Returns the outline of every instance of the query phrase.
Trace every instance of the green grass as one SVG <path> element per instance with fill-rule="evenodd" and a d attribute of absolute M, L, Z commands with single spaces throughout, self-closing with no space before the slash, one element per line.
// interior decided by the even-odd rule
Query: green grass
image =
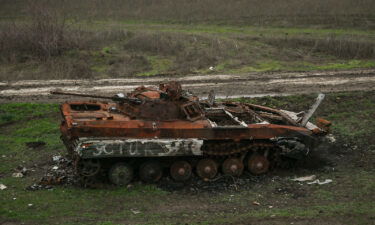
<path fill-rule="evenodd" d="M 323 54 L 320 56 L 326 60 L 319 62 L 312 62 L 305 59 L 300 59 L 296 61 L 291 61 L 276 55 L 272 52 L 265 58 L 254 57 L 254 51 L 259 51 L 265 54 L 271 49 L 261 41 L 264 38 L 291 38 L 295 37 L 302 38 L 310 38 L 323 39 L 333 37 L 337 38 L 350 36 L 355 38 L 372 40 L 375 35 L 374 30 L 338 29 L 291 28 L 258 27 L 234 26 L 202 25 L 184 25 L 163 23 L 159 23 L 150 21 L 146 22 L 132 21 L 124 21 L 120 23 L 117 21 L 104 21 L 100 22 L 96 21 L 95 25 L 90 25 L 98 29 L 103 26 L 104 27 L 110 24 L 115 27 L 119 27 L 127 29 L 134 32 L 138 32 L 146 30 L 149 32 L 184 33 L 187 35 L 215 35 L 221 39 L 233 41 L 240 45 L 240 52 L 230 49 L 229 51 L 232 58 L 228 57 L 214 65 L 207 65 L 207 68 L 197 70 L 194 72 L 212 74 L 213 72 L 207 69 L 211 66 L 215 66 L 215 72 L 228 73 L 242 73 L 255 72 L 278 71 L 297 71 L 320 70 L 352 69 L 359 68 L 371 68 L 375 67 L 375 61 L 367 59 L 358 59 L 338 60 L 328 55 Z M 246 58 L 249 58 L 249 62 L 243 62 L 244 66 L 235 65 L 235 56 L 239 53 Z M 250 40 L 255 39 L 246 45 L 241 45 L 241 41 L 237 39 L 238 35 L 243 35 Z M 147 75 L 158 74 L 157 71 L 146 71 L 138 74 Z M 259 46 L 259 49 L 254 50 L 249 46 Z M 174 61 L 172 56 L 168 61 Z M 291 49 L 292 52 L 298 49 Z"/>
<path fill-rule="evenodd" d="M 370 216 L 375 214 L 375 210 L 373 206 L 375 185 L 374 168 L 369 157 L 369 163 L 356 167 L 354 163 L 338 163 L 337 170 L 329 172 L 307 171 L 317 175 L 319 179 L 333 179 L 333 183 L 325 185 L 302 185 L 289 179 L 297 175 L 292 172 L 275 180 L 269 179 L 257 183 L 249 190 L 225 192 L 214 194 L 169 193 L 160 189 L 154 185 L 136 183 L 130 189 L 107 186 L 100 189 L 86 189 L 70 186 L 57 186 L 50 190 L 26 191 L 25 187 L 36 182 L 44 172 L 43 165 L 50 165 L 53 155 L 66 153 L 60 139 L 58 109 L 57 104 L 18 103 L 0 104 L 0 118 L 11 114 L 12 118 L 2 119 L 0 134 L 0 155 L 1 159 L 0 170 L 0 183 L 5 184 L 8 188 L 2 191 L 0 197 L 0 222 L 8 220 L 30 224 L 168 224 L 177 222 L 197 224 L 212 224 L 243 223 L 247 221 L 275 220 L 279 223 L 289 223 L 297 218 L 314 221 L 323 216 L 328 221 L 363 221 L 360 223 L 368 223 Z M 375 113 L 375 92 L 329 93 L 317 114 L 333 121 L 333 132 L 340 142 L 351 142 L 359 146 L 363 150 L 371 150 L 371 144 L 375 150 L 375 145 L 371 136 L 375 131 L 374 117 Z M 237 101 L 249 102 L 298 111 L 307 109 L 315 97 L 314 95 L 296 95 L 281 97 L 268 97 L 249 99 L 237 99 Z M 37 170 L 21 178 L 10 177 L 18 165 Z M 47 145 L 40 149 L 29 149 L 24 144 L 30 141 L 44 141 Z M 274 191 L 279 188 L 286 188 L 292 190 L 284 195 Z M 298 198 L 293 197 L 296 191 L 306 195 Z M 259 201 L 261 206 L 253 206 L 252 201 Z M 134 214 L 131 210 L 139 210 L 140 214 Z M 353 156 L 358 153 L 351 152 L 348 156 Z M 27 204 L 33 204 L 30 208 Z"/>
<path fill-rule="evenodd" d="M 91 26 L 102 26 L 122 24 L 126 28 L 133 30 L 146 29 L 151 30 L 181 32 L 192 34 L 202 33 L 221 34 L 235 34 L 258 35 L 281 35 L 285 36 L 286 34 L 291 35 L 311 35 L 324 36 L 328 34 L 339 35 L 363 35 L 371 37 L 375 36 L 375 31 L 371 29 L 356 29 L 352 28 L 346 29 L 325 28 L 297 27 L 274 27 L 270 26 L 266 27 L 252 26 L 220 25 L 200 24 L 188 25 L 165 22 L 132 20 L 125 20 L 121 21 L 115 20 L 110 20 L 100 21 L 96 20 Z"/>
<path fill-rule="evenodd" d="M 16 122 L 21 120 L 25 120 L 29 118 L 38 117 L 42 117 L 47 115 L 50 113 L 54 113 L 58 111 L 58 106 L 55 104 L 43 104 L 21 103 L 16 103 L 14 104 L 4 104 L 0 105 L 0 125 L 7 123 Z"/>
<path fill-rule="evenodd" d="M 82 79 L 118 78 L 138 76 L 150 76 L 163 74 L 176 75 L 232 73 L 283 71 L 338 70 L 375 67 L 374 55 L 375 19 L 374 14 L 370 9 L 373 4 L 370 0 L 358 4 L 353 0 L 346 0 L 338 4 L 321 0 L 311 7 L 309 1 L 282 3 L 277 1 L 269 3 L 241 1 L 228 6 L 224 1 L 217 2 L 213 8 L 211 0 L 194 2 L 183 1 L 176 4 L 172 1 L 167 1 L 156 4 L 146 4 L 142 2 L 125 1 L 98 2 L 94 3 L 84 0 L 77 1 L 36 3 L 30 8 L 28 1 L 21 0 L 16 3 L 6 0 L 2 3 L 0 25 L 0 38 L 2 43 L 0 51 L 0 80 L 45 79 Z M 33 24 L 40 28 L 58 25 L 50 22 L 56 20 L 68 26 L 62 31 L 64 43 L 53 43 L 50 48 L 60 48 L 52 57 L 46 52 L 47 46 L 41 46 L 39 39 L 48 40 L 50 32 L 46 30 L 37 33 L 45 36 L 37 39 L 21 37 L 33 37 L 24 26 Z M 129 50 L 126 44 L 136 45 L 137 41 L 131 42 L 134 36 L 146 36 L 154 33 L 154 37 L 146 37 L 135 49 Z M 35 16 L 45 15 L 37 10 L 52 16 L 36 21 Z M 170 45 L 177 42 L 182 45 Z M 216 70 L 208 70 L 212 66 Z M 321 8 L 327 10 L 322 13 Z M 44 22 L 44 26 L 39 23 Z"/>
<path fill-rule="evenodd" d="M 62 54 L 46 62 L 41 61 L 31 55 L 25 58 L 22 52 L 17 53 L 17 48 L 12 49 L 12 55 L 2 57 L 0 75 L 0 79 L 8 80 L 31 79 L 86 78 L 108 78 L 157 75 L 161 74 L 180 75 L 186 75 L 195 73 L 208 74 L 224 73 L 229 74 L 240 74 L 252 72 L 285 71 L 338 70 L 361 68 L 375 68 L 375 63 L 372 52 L 368 49 L 373 49 L 375 33 L 374 29 L 335 29 L 307 27 L 296 28 L 243 26 L 215 25 L 200 24 L 194 25 L 167 23 L 118 20 L 94 20 L 90 22 L 84 21 L 78 22 L 70 26 L 74 35 L 74 29 L 83 31 L 79 46 L 62 50 Z M 76 41 L 75 36 L 67 38 L 71 38 Z M 208 70 L 213 66 L 215 70 Z"/>
<path fill-rule="evenodd" d="M 22 185 L 20 185 L 19 178 L 7 178 L 2 181 L 11 187 L 21 189 L 17 191 L 11 190 L 7 191 L 9 195 L 2 197 L 2 201 L 7 201 L 8 203 L 0 212 L 4 216 L 10 218 L 28 221 L 51 221 L 51 215 L 56 215 L 57 219 L 62 219 L 66 217 L 73 219 L 78 219 L 83 216 L 82 221 L 96 219 L 101 219 L 102 215 L 97 213 L 108 209 L 112 207 L 113 211 L 108 213 L 116 218 L 116 213 L 120 216 L 132 216 L 131 208 L 142 210 L 143 204 L 145 204 L 145 199 L 149 198 L 153 198 L 155 204 L 160 203 L 165 193 L 152 187 L 145 185 L 139 185 L 131 190 L 124 188 L 96 190 L 73 188 L 68 188 L 58 187 L 48 191 L 28 191 L 22 190 Z M 135 203 L 134 199 L 141 199 Z M 34 204 L 30 208 L 28 204 Z"/>
<path fill-rule="evenodd" d="M 46 152 L 50 154 L 59 152 L 59 148 L 61 152 L 62 145 L 59 139 L 60 134 L 57 121 L 58 117 L 58 105 L 56 104 L 19 103 L 13 103 L 11 104 L 0 104 L 0 126 L 3 126 L 0 132 L 0 141 L 1 145 L 0 150 L 0 154 L 6 156 L 2 160 L 0 167 L 0 172 L 8 172 L 24 162 L 31 160 L 32 161 L 42 158 Z M 46 143 L 46 148 L 41 152 L 34 151 L 26 147 L 26 142 L 42 141 Z"/>
<path fill-rule="evenodd" d="M 371 68 L 375 67 L 375 61 L 363 60 L 350 60 L 345 62 L 339 63 L 331 63 L 320 65 L 313 65 L 306 63 L 303 65 L 305 66 L 304 68 L 308 70 L 310 69 L 315 70 L 334 70 L 347 69 L 366 68 Z"/>
<path fill-rule="evenodd" d="M 172 62 L 170 59 L 158 57 L 156 56 L 151 56 L 147 57 L 151 65 L 152 69 L 148 71 L 138 73 L 137 76 L 149 76 L 163 74 L 167 72 L 170 68 L 172 64 Z"/>
<path fill-rule="evenodd" d="M 289 62 L 273 60 L 265 60 L 263 61 L 258 61 L 255 65 L 251 66 L 246 66 L 235 69 L 230 69 L 231 65 L 230 63 L 221 64 L 216 67 L 216 71 L 219 72 L 237 74 L 253 72 L 283 71 L 313 71 L 336 70 L 345 70 L 363 68 L 375 68 L 375 61 L 367 60 L 350 60 L 341 62 L 333 63 L 319 64 L 315 64 L 308 62 L 298 61 L 300 62 Z M 209 71 L 202 70 L 201 73 L 208 73 Z"/>
<path fill-rule="evenodd" d="M 265 61 L 261 61 L 257 62 L 254 66 L 246 66 L 236 69 L 231 70 L 230 72 L 233 73 L 240 73 L 257 72 L 276 71 L 286 70 L 289 69 L 285 66 L 283 66 L 281 61 L 271 60 L 263 60 Z"/>

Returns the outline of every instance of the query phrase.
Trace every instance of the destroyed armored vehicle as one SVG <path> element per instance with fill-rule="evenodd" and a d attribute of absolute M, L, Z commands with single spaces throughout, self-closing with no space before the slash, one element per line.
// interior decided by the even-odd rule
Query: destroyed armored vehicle
<path fill-rule="evenodd" d="M 100 174 L 108 176 L 109 181 L 117 185 L 126 185 L 136 177 L 146 182 L 155 182 L 168 173 L 175 181 L 187 181 L 193 173 L 205 180 L 213 179 L 219 172 L 232 176 L 239 176 L 246 170 L 255 175 L 264 174 L 270 169 L 301 158 L 306 155 L 320 142 L 320 138 L 327 134 L 331 122 L 317 118 L 317 125 L 307 122 L 325 96 L 320 94 L 317 100 L 307 112 L 296 113 L 284 110 L 280 110 L 259 105 L 226 101 L 217 102 L 212 91 L 206 100 L 201 100 L 181 88 L 180 83 L 172 82 L 160 84 L 159 88 L 141 86 L 126 95 L 118 94 L 114 97 L 58 92 L 51 93 L 93 98 L 86 101 L 69 101 L 61 105 L 62 120 L 61 127 L 62 138 L 79 176 L 89 181 Z"/>

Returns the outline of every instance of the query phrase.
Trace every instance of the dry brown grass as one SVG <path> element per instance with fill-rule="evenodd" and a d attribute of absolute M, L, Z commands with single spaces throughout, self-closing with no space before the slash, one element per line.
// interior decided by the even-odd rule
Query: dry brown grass
<path fill-rule="evenodd" d="M 179 34 L 161 33 L 163 32 L 155 33 L 139 32 L 127 41 L 124 46 L 124 50 L 137 51 L 148 52 L 152 54 L 169 55 L 177 55 L 185 47 L 186 35 Z"/>
<path fill-rule="evenodd" d="M 25 68 L 29 70 L 26 74 L 22 72 L 8 73 L 0 73 L 0 80 L 19 79 L 40 79 L 75 78 L 91 78 L 93 73 L 92 68 L 92 63 L 89 58 L 91 54 L 89 51 L 99 48 L 103 45 L 126 39 L 130 33 L 122 29 L 104 29 L 99 31 L 83 29 L 78 25 L 77 21 L 68 18 L 68 14 L 63 10 L 58 9 L 53 5 L 51 1 L 45 0 L 43 1 L 27 1 L 27 6 L 25 10 L 28 20 L 24 21 L 14 20 L 10 22 L 0 24 L 0 63 L 6 66 L 16 65 L 21 68 L 10 69 L 13 71 L 21 71 Z"/>
<path fill-rule="evenodd" d="M 193 34 L 152 31 L 137 31 L 129 32 L 121 30 L 109 29 L 110 30 L 97 32 L 93 31 L 86 31 L 82 34 L 86 37 L 81 48 L 65 49 L 61 55 L 55 55 L 45 60 L 36 57 L 26 58 L 22 61 L 15 62 L 16 67 L 5 69 L 0 74 L 0 80 L 39 79 L 119 77 L 130 77 L 139 74 L 173 74 L 212 73 L 216 72 L 208 69 L 212 66 L 225 71 L 235 71 L 243 67 L 258 67 L 260 63 L 265 63 L 262 68 L 279 70 L 279 66 L 273 66 L 272 61 L 284 63 L 285 67 L 296 62 L 326 63 L 337 60 L 367 59 L 374 59 L 374 49 L 375 43 L 368 40 L 363 40 L 350 36 L 327 36 L 327 38 L 295 36 L 288 37 L 274 36 L 261 37 L 237 35 L 225 36 L 220 36 L 212 34 Z M 22 52 L 12 52 L 20 58 L 24 56 Z M 10 62 L 3 62 L 6 67 Z"/>
<path fill-rule="evenodd" d="M 113 65 L 111 62 L 110 64 L 112 65 L 109 69 L 109 74 L 114 77 L 122 77 L 131 76 L 137 73 L 150 70 L 152 69 L 151 65 L 149 61 L 144 55 L 133 54 L 129 55 L 122 56 L 113 61 Z"/>
<path fill-rule="evenodd" d="M 164 21 L 186 23 L 198 23 L 233 24 L 237 25 L 248 24 L 252 25 L 303 26 L 315 25 L 329 27 L 359 27 L 366 28 L 375 26 L 375 17 L 374 13 L 375 5 L 375 1 L 371 0 L 277 0 L 234 0 L 230 1 L 224 0 L 165 0 L 161 1 L 143 0 L 67 0 L 63 1 L 53 1 L 54 7 L 65 10 L 72 17 L 78 17 L 96 20 L 101 19 L 130 20 Z M 2 14 L 6 17 L 14 17 L 23 16 L 22 12 L 25 0 L 20 0 L 16 2 L 13 0 L 1 0 L 0 3 L 3 7 Z M 36 3 L 42 0 L 35 0 Z"/>
<path fill-rule="evenodd" d="M 229 3 L 223 0 L 166 0 L 162 1 L 138 0 L 81 0 L 77 1 L 69 0 L 60 1 L 46 0 L 20 0 L 16 2 L 9 0 L 0 0 L 0 18 L 6 19 L 0 21 L 0 80 L 117 77 L 159 74 L 215 73 L 207 68 L 213 66 L 219 68 L 220 72 L 236 72 L 245 67 L 253 68 L 270 69 L 279 69 L 281 64 L 287 68 L 290 62 L 303 61 L 314 63 L 329 60 L 341 63 L 345 60 L 358 59 L 373 59 L 375 55 L 375 45 L 369 34 L 357 35 L 352 32 L 353 36 L 339 34 L 333 35 L 317 32 L 320 27 L 352 27 L 364 29 L 374 27 L 375 14 L 371 9 L 375 8 L 375 2 L 368 0 L 355 1 L 351 0 L 287 0 L 283 1 L 269 0 L 234 0 Z M 286 28 L 279 31 L 262 34 L 262 28 L 252 33 L 238 32 L 239 27 L 232 27 L 238 31 L 231 34 L 229 26 L 223 31 L 220 26 L 201 26 L 212 28 L 210 33 L 205 33 L 204 28 L 195 30 L 189 25 L 158 24 L 142 25 L 139 21 L 157 21 L 185 23 L 199 23 L 232 24 L 236 25 L 307 26 L 311 27 L 311 34 L 300 33 L 289 35 L 282 33 L 293 29 Z M 87 23 L 88 19 L 97 22 L 103 20 L 118 20 L 113 23 L 109 21 L 103 23 Z M 127 20 L 125 26 L 130 29 L 135 28 L 131 33 L 123 28 L 122 20 Z M 132 19 L 137 20 L 135 25 L 130 24 Z M 159 25 L 163 32 L 155 29 Z M 211 33 L 217 27 L 217 34 Z M 182 27 L 183 32 L 179 32 L 178 27 Z M 248 32 L 252 27 L 246 27 Z"/>
<path fill-rule="evenodd" d="M 270 45 L 280 48 L 305 49 L 306 53 L 322 53 L 331 55 L 341 59 L 366 59 L 375 58 L 375 43 L 368 40 L 361 40 L 356 36 L 347 36 L 341 37 L 334 35 L 332 35 L 325 38 L 318 38 L 296 37 L 289 37 L 285 36 L 285 38 L 265 38 L 261 40 Z"/>
<path fill-rule="evenodd" d="M 238 52 L 238 43 L 236 40 L 232 40 L 216 37 L 213 35 L 197 35 L 173 33 L 161 32 L 154 33 L 146 32 L 138 32 L 124 44 L 124 50 L 135 52 L 139 54 L 144 53 L 148 54 L 173 58 L 174 64 L 173 68 L 171 68 L 174 72 L 183 74 L 192 73 L 197 70 L 210 67 L 218 63 L 220 60 L 228 58 L 236 52 Z"/>
<path fill-rule="evenodd" d="M 64 16 L 59 14 L 56 10 L 44 6 L 40 4 L 29 4 L 27 10 L 30 17 L 30 23 L 18 23 L 14 22 L 10 24 L 4 25 L 0 31 L 0 55 L 1 59 L 13 62 L 16 61 L 24 61 L 28 58 L 36 58 L 45 61 L 52 57 L 61 55 L 64 51 L 75 48 L 79 48 L 82 42 L 81 37 L 77 32 L 73 32 L 69 27 Z"/>
<path fill-rule="evenodd" d="M 78 29 L 73 29 L 67 21 L 66 15 L 50 5 L 45 5 L 43 1 L 38 2 L 28 1 L 26 12 L 29 18 L 28 22 L 13 21 L 12 23 L 4 24 L 0 30 L 0 61 L 7 65 L 15 64 L 20 65 L 24 64 L 30 71 L 26 74 L 21 72 L 12 74 L 10 77 L 8 73 L 1 74 L 1 80 L 16 79 L 43 79 L 66 78 L 91 78 L 92 72 L 86 60 L 79 59 L 69 60 L 58 60 L 69 51 L 87 48 L 89 43 L 86 40 L 86 33 Z"/>

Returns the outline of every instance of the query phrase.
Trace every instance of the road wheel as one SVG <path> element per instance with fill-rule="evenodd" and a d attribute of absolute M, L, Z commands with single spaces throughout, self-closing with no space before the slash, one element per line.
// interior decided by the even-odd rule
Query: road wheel
<path fill-rule="evenodd" d="M 88 177 L 96 175 L 100 171 L 101 165 L 99 160 L 97 159 L 80 159 L 77 164 L 77 171 L 80 176 Z"/>
<path fill-rule="evenodd" d="M 177 181 L 184 181 L 188 180 L 191 176 L 192 172 L 192 168 L 190 164 L 186 161 L 177 161 L 173 163 L 170 168 L 170 173 L 172 178 Z"/>
<path fill-rule="evenodd" d="M 201 159 L 198 163 L 196 169 L 197 175 L 201 178 L 206 181 L 212 179 L 216 176 L 218 167 L 216 162 L 212 159 Z"/>
<path fill-rule="evenodd" d="M 161 179 L 161 178 L 163 174 L 162 168 L 160 164 L 160 163 L 153 161 L 143 163 L 140 167 L 139 172 L 140 179 L 145 182 L 150 183 L 156 182 Z"/>
<path fill-rule="evenodd" d="M 252 173 L 256 175 L 258 175 L 263 174 L 268 172 L 270 164 L 269 161 L 265 156 L 257 154 L 253 154 L 248 160 L 248 170 Z"/>
<path fill-rule="evenodd" d="M 236 158 L 229 158 L 224 161 L 222 166 L 222 170 L 225 175 L 228 175 L 237 177 L 241 176 L 242 172 L 243 172 L 244 166 L 241 160 L 242 159 Z"/>
<path fill-rule="evenodd" d="M 129 165 L 126 163 L 116 163 L 110 168 L 109 173 L 109 180 L 114 184 L 119 186 L 123 186 L 128 184 L 133 178 L 133 168 Z"/>

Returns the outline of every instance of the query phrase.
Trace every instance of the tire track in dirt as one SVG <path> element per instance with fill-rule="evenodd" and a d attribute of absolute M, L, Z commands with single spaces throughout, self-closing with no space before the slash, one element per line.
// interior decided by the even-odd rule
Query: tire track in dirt
<path fill-rule="evenodd" d="M 50 91 L 58 89 L 69 92 L 91 93 L 107 95 L 111 95 L 121 92 L 127 92 L 141 85 L 154 85 L 171 80 L 176 80 L 182 83 L 184 88 L 190 90 L 199 96 L 206 96 L 210 89 L 214 89 L 219 97 L 223 98 L 244 97 L 253 97 L 268 95 L 284 95 L 300 93 L 335 92 L 342 91 L 375 90 L 375 69 L 365 69 L 361 70 L 329 71 L 320 72 L 258 73 L 254 73 L 243 75 L 199 75 L 172 77 L 165 77 L 161 76 L 149 78 L 134 78 L 112 79 L 86 80 L 30 80 L 11 82 L 0 82 L 0 102 L 8 102 L 12 101 L 23 102 L 59 102 L 72 98 L 65 96 L 53 96 L 49 94 Z"/>

